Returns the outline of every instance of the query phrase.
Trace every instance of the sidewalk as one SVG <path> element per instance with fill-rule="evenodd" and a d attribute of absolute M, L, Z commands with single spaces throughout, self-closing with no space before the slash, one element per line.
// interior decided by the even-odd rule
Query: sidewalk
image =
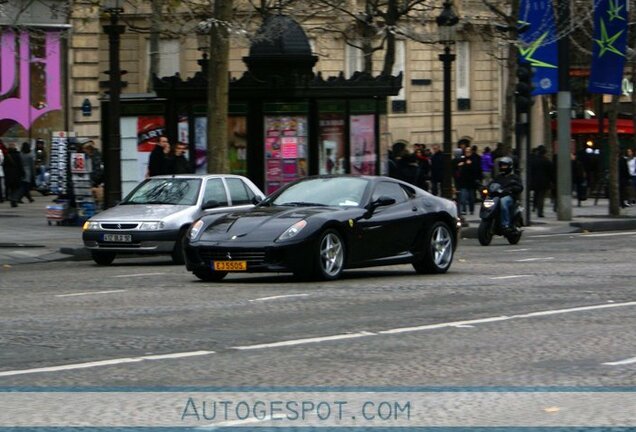
<path fill-rule="evenodd" d="M 82 260 L 89 259 L 89 255 L 83 248 L 80 226 L 65 226 L 47 223 L 45 212 L 46 206 L 52 203 L 55 196 L 42 196 L 36 192 L 32 195 L 36 202 L 20 204 L 17 208 L 11 208 L 8 202 L 0 203 L 0 267 L 20 264 L 66 260 Z M 545 209 L 545 218 L 538 218 L 532 213 L 531 226 L 523 228 L 526 234 L 563 233 L 591 231 L 636 230 L 636 206 L 621 210 L 621 216 L 614 218 L 608 216 L 608 200 L 602 198 L 595 207 L 593 199 L 587 199 L 580 208 L 575 205 L 577 201 L 573 200 L 572 221 L 559 221 L 547 199 Z M 468 227 L 462 228 L 462 238 L 475 239 L 479 221 L 478 214 L 480 205 L 476 205 L 475 214 L 467 217 Z"/>

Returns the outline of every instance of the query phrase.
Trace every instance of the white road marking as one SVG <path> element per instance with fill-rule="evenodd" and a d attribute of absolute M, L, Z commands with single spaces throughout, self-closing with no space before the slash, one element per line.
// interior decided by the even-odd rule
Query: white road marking
<path fill-rule="evenodd" d="M 250 350 L 270 348 L 274 348 L 299 345 L 329 341 L 358 338 L 375 335 L 375 333 L 363 331 L 361 332 L 319 337 L 282 341 L 270 343 L 231 347 L 232 349 L 241 350 Z"/>
<path fill-rule="evenodd" d="M 194 427 L 196 428 L 194 429 L 214 430 L 218 428 L 226 427 L 241 426 L 254 423 L 258 423 L 270 420 L 275 417 L 268 415 L 261 419 L 257 418 L 248 418 L 244 420 L 235 420 L 222 422 L 205 426 Z M 283 418 L 282 416 L 279 418 Z"/>
<path fill-rule="evenodd" d="M 4 371 L 0 371 L 0 377 L 47 372 L 56 372 L 72 370 L 107 366 L 148 361 L 175 359 L 214 354 L 214 351 L 193 351 L 191 352 L 186 352 L 144 356 L 127 358 L 121 358 L 82 363 L 55 366 L 29 369 Z"/>
<path fill-rule="evenodd" d="M 511 275 L 507 276 L 492 277 L 489 279 L 494 280 L 510 279 L 517 278 L 530 277 L 533 275 Z"/>
<path fill-rule="evenodd" d="M 141 273 L 137 274 L 132 274 L 116 275 L 111 277 L 117 278 L 134 277 L 153 276 L 159 275 L 163 275 L 166 273 Z"/>
<path fill-rule="evenodd" d="M 632 235 L 636 234 L 636 232 L 628 232 L 620 231 L 622 232 L 602 233 L 583 233 L 582 237 L 601 237 L 620 236 Z"/>
<path fill-rule="evenodd" d="M 636 363 L 636 357 L 632 357 L 634 358 L 631 358 L 623 360 L 611 362 L 606 362 L 602 364 L 606 365 L 615 366 L 631 364 Z"/>
<path fill-rule="evenodd" d="M 506 251 L 509 252 L 519 252 L 531 250 L 527 248 L 523 248 L 521 249 L 513 249 Z"/>
<path fill-rule="evenodd" d="M 553 257 L 535 257 L 533 258 L 529 258 L 516 260 L 516 262 L 526 262 L 541 261 L 552 260 L 555 258 Z"/>
<path fill-rule="evenodd" d="M 409 327 L 397 328 L 375 332 L 363 331 L 358 332 L 319 337 L 308 338 L 252 345 L 229 347 L 236 350 L 250 350 L 294 346 L 306 344 L 382 335 L 387 335 L 446 328 L 461 328 L 473 326 L 479 324 L 527 318 L 543 317 L 553 315 L 614 308 L 636 306 L 636 301 L 619 303 L 610 303 L 534 312 L 524 314 L 506 315 L 470 320 L 457 321 Z M 20 370 L 0 371 L 0 377 L 45 372 L 54 372 L 139 362 L 146 360 L 155 360 L 174 359 L 214 354 L 214 351 L 194 351 L 190 352 L 181 352 L 169 354 L 149 355 L 138 357 L 114 359 L 84 363 Z M 636 363 L 636 358 L 614 362 L 604 363 L 610 365 L 627 364 Z"/>
<path fill-rule="evenodd" d="M 99 295 L 117 293 L 126 292 L 126 290 L 111 290 L 107 291 L 99 291 L 87 292 L 71 293 L 67 294 L 55 295 L 55 297 L 73 297 L 77 296 L 94 295 Z"/>
<path fill-rule="evenodd" d="M 250 302 L 265 301 L 276 300 L 286 298 L 301 297 L 305 297 L 310 295 L 308 294 L 290 294 L 288 295 L 282 295 L 266 297 L 258 298 L 249 300 Z"/>

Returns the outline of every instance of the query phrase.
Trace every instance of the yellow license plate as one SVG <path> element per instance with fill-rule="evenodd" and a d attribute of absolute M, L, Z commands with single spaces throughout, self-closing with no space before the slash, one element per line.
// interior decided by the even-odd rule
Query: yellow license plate
<path fill-rule="evenodd" d="M 215 271 L 247 271 L 247 261 L 214 261 L 213 266 Z"/>

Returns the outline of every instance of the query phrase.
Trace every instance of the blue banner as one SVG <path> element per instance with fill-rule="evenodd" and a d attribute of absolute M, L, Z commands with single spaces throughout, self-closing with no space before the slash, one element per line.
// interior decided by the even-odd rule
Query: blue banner
<path fill-rule="evenodd" d="M 532 95 L 558 93 L 558 54 L 554 10 L 551 0 L 521 0 L 520 4 L 519 21 L 520 37 L 522 44 L 519 51 L 524 61 L 530 63 L 533 70 L 532 84 L 533 86 Z"/>
<path fill-rule="evenodd" d="M 626 57 L 627 27 L 627 0 L 596 0 L 594 11 L 594 32 L 593 39 L 594 45 L 590 79 L 588 90 L 593 93 L 615 94 L 620 95 L 622 91 L 621 86 Z"/>

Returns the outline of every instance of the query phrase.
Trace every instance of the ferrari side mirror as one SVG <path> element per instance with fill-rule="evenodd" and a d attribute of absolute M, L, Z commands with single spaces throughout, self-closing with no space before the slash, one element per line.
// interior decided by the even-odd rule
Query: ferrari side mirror
<path fill-rule="evenodd" d="M 396 201 L 395 199 L 388 196 L 383 195 L 378 198 L 370 203 L 368 207 L 369 214 L 373 212 L 379 207 L 391 205 L 397 202 Z"/>

